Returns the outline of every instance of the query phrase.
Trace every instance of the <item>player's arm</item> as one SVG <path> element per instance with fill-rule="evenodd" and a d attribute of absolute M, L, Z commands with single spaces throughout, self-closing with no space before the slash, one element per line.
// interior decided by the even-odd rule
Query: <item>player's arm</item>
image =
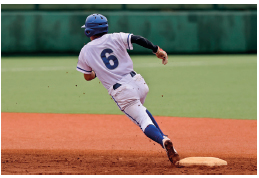
<path fill-rule="evenodd" d="M 157 57 L 161 59 L 162 59 L 162 63 L 165 65 L 166 65 L 168 61 L 168 57 L 166 52 L 162 50 L 159 46 L 151 44 L 153 43 L 151 42 L 145 38 L 141 36 L 136 35 L 132 35 L 131 38 L 131 43 L 135 43 L 139 45 L 152 50 L 154 54 L 156 54 Z"/>
<path fill-rule="evenodd" d="M 96 74 L 92 69 L 87 63 L 84 59 L 85 59 L 85 55 L 84 55 L 85 53 L 81 51 L 79 55 L 77 66 L 77 68 L 76 68 L 78 71 L 83 73 L 84 75 L 84 79 L 88 81 L 90 81 L 95 78 L 96 78 Z"/>
<path fill-rule="evenodd" d="M 85 80 L 90 81 L 94 79 L 95 77 L 96 79 L 96 74 L 93 70 L 91 73 L 92 74 L 85 74 L 84 72 L 84 76 Z"/>

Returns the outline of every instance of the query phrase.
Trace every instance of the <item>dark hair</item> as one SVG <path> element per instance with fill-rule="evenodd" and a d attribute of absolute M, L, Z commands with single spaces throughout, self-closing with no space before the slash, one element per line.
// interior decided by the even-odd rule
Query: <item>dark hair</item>
<path fill-rule="evenodd" d="M 93 35 L 94 36 L 100 37 L 108 33 L 106 32 L 102 32 L 104 33 L 101 33 Z"/>

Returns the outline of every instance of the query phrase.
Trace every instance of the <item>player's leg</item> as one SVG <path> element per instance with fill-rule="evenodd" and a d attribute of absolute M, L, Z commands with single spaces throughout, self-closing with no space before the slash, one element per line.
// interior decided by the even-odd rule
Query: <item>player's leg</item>
<path fill-rule="evenodd" d="M 156 121 L 152 115 L 147 109 L 146 111 L 147 113 L 150 118 L 151 119 L 153 123 L 157 128 L 163 136 L 165 136 L 159 127 Z"/>
<path fill-rule="evenodd" d="M 173 164 L 174 165 L 178 160 L 179 162 L 180 158 L 178 154 L 174 148 L 173 145 L 172 141 L 167 137 L 164 137 L 164 136 L 161 132 L 154 124 L 147 112 L 146 108 L 142 105 L 140 101 L 139 101 L 134 104 L 127 107 L 125 109 L 123 112 L 136 124 L 139 126 L 147 137 L 158 143 L 166 150 L 168 158 Z"/>
<path fill-rule="evenodd" d="M 141 101 L 137 101 L 136 103 L 129 106 L 124 109 L 126 110 L 123 111 L 135 124 L 139 126 L 146 136 L 158 143 L 163 147 L 163 142 L 164 136 L 161 132 L 154 124 L 151 119 L 149 115 L 147 114 L 146 109 L 140 102 Z"/>
<path fill-rule="evenodd" d="M 174 164 L 178 161 L 180 160 L 180 158 L 178 154 L 174 148 L 173 145 L 172 141 L 166 136 L 163 133 L 159 127 L 156 121 L 150 112 L 146 109 L 146 112 L 153 124 L 148 125 L 144 130 L 145 135 L 158 143 L 166 150 L 169 160 Z M 143 79 L 138 80 L 137 79 L 135 84 L 139 87 L 137 88 L 141 88 L 143 90 L 138 90 L 141 104 L 143 105 L 145 101 L 145 99 L 149 90 L 147 85 L 143 78 L 144 77 L 140 77 Z M 142 131 L 143 129 L 146 126 L 142 126 Z"/>
<path fill-rule="evenodd" d="M 139 75 L 135 77 L 135 84 L 134 82 L 135 88 L 138 88 L 137 93 L 138 91 L 138 95 L 140 99 L 141 104 L 143 105 L 145 101 L 147 95 L 149 91 L 149 88 L 144 79 L 141 75 Z M 147 113 L 149 117 L 152 121 L 155 126 L 160 132 L 163 135 L 161 136 L 165 136 L 159 127 L 155 119 L 150 112 L 146 109 L 146 113 Z"/>
<path fill-rule="evenodd" d="M 136 124 L 140 127 L 146 136 L 159 144 L 166 150 L 169 160 L 174 164 L 180 159 L 179 156 L 175 150 L 172 143 L 170 139 L 166 137 L 162 134 L 161 130 L 156 127 L 153 122 L 151 118 L 151 114 L 149 115 L 146 109 L 142 104 L 139 99 L 134 100 L 134 97 L 130 97 L 130 99 L 124 100 L 123 97 L 118 96 L 121 95 L 125 96 L 121 90 L 120 94 L 113 97 L 114 100 L 117 104 L 120 109 Z M 117 98 L 121 99 L 119 103 L 116 101 L 116 97 Z M 134 90 L 131 90 L 130 94 L 134 94 Z M 122 101 L 130 101 L 130 102 L 126 104 L 126 103 Z M 127 88 L 124 89 L 127 90 Z M 129 95 L 126 96 L 129 97 Z"/>
<path fill-rule="evenodd" d="M 160 129 L 155 126 L 147 112 L 146 108 L 142 105 L 138 96 L 137 86 L 128 86 L 127 88 L 125 84 L 124 89 L 120 88 L 122 90 L 117 90 L 118 94 L 115 93 L 112 97 L 118 106 L 134 123 L 140 127 L 147 137 L 158 143 L 163 147 L 163 136 L 165 136 L 161 133 Z"/>
<path fill-rule="evenodd" d="M 149 138 L 158 143 L 163 147 L 163 138 L 164 140 L 163 134 L 162 136 L 160 132 L 157 128 L 157 127 L 152 124 L 151 124 L 149 125 L 148 125 L 144 131 L 144 134 Z"/>
<path fill-rule="evenodd" d="M 170 139 L 164 136 L 158 125 L 153 117 L 149 111 L 148 113 L 146 109 L 143 105 L 146 96 L 148 91 L 148 88 L 144 80 L 140 75 L 137 75 L 133 78 L 127 78 L 129 79 L 133 79 L 134 81 L 127 82 L 122 84 L 118 89 L 110 91 L 109 93 L 112 97 L 120 109 L 136 124 L 140 127 L 147 137 L 160 144 L 166 151 L 171 162 L 175 164 L 175 161 L 179 159 L 179 156 L 174 149 L 172 143 Z"/>

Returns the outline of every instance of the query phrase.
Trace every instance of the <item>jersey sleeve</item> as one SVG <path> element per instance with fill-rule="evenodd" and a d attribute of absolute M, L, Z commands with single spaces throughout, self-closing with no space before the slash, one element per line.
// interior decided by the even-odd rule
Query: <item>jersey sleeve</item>
<path fill-rule="evenodd" d="M 126 48 L 126 49 L 131 50 L 133 50 L 133 46 L 131 42 L 131 38 L 132 34 L 128 33 L 121 33 L 123 32 L 119 33 L 120 37 L 122 41 L 122 42 Z"/>
<path fill-rule="evenodd" d="M 93 69 L 89 66 L 88 66 L 83 57 L 83 56 L 82 52 L 81 52 L 78 59 L 77 68 L 78 71 L 83 73 L 86 74 L 91 74 L 92 70 Z"/>

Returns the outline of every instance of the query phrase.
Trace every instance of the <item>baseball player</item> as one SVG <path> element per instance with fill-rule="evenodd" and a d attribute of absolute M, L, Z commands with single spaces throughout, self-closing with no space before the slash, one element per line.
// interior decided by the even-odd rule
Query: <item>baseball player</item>
<path fill-rule="evenodd" d="M 81 28 L 84 28 L 85 35 L 92 40 L 82 48 L 79 57 L 77 65 L 77 70 L 83 73 L 85 80 L 90 81 L 98 77 L 98 78 L 116 103 L 121 111 L 125 113 L 135 124 L 139 126 L 146 136 L 158 143 L 166 150 L 169 159 L 173 165 L 180 160 L 179 155 L 174 148 L 171 140 L 163 133 L 152 115 L 143 105 L 149 89 L 145 81 L 141 75 L 136 73 L 133 69 L 133 63 L 127 51 L 128 50 L 133 50 L 133 43 L 140 45 L 146 48 L 151 49 L 156 56 L 161 59 L 163 64 L 166 65 L 168 61 L 168 57 L 166 52 L 143 37 L 127 33 L 116 33 L 108 34 L 108 22 L 106 17 L 100 14 L 92 14 L 87 17 L 85 23 Z"/>

